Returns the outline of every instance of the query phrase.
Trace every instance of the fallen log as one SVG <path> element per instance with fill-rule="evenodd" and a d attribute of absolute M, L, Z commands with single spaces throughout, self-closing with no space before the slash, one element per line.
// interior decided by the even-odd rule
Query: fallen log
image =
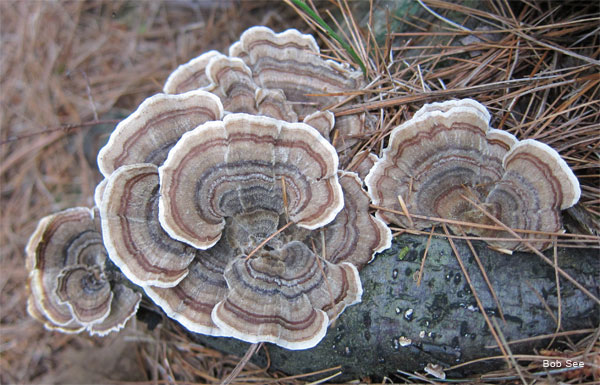
<path fill-rule="evenodd" d="M 361 303 L 348 308 L 330 328 L 324 340 L 311 350 L 291 351 L 266 343 L 271 367 L 291 375 L 311 372 L 341 365 L 342 374 L 335 381 L 345 381 L 353 378 L 394 376 L 398 369 L 407 372 L 422 371 L 428 363 L 438 364 L 445 368 L 479 358 L 497 356 L 501 353 L 447 239 L 433 237 L 425 260 L 420 286 L 416 283 L 428 237 L 405 234 L 394 239 L 392 248 L 380 254 L 360 272 L 364 290 Z M 558 298 L 555 270 L 535 255 L 519 252 L 509 255 L 498 253 L 480 242 L 472 242 L 497 296 L 500 306 L 495 302 L 472 253 L 465 241 L 455 240 L 455 244 L 478 297 L 490 320 L 495 319 L 502 334 L 508 342 L 530 337 L 551 334 L 557 330 Z M 600 308 L 597 302 L 560 276 L 561 318 L 561 331 L 598 327 Z M 560 267 L 596 297 L 600 296 L 599 278 L 600 262 L 597 249 L 559 248 L 557 259 Z M 250 344 L 229 338 L 218 338 L 190 333 L 191 339 L 221 351 L 243 356 Z M 507 364 L 502 358 L 475 363 L 447 374 L 453 378 L 500 368 Z M 547 339 L 511 344 L 512 353 L 531 352 L 536 347 L 547 346 Z M 251 360 L 262 366 L 266 365 L 265 349 L 261 349 Z M 551 250 L 544 253 L 552 259 L 553 255 Z"/>

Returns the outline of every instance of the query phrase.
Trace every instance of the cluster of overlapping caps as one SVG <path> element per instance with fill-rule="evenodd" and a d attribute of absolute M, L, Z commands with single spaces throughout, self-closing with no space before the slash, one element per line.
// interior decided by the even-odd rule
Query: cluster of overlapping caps
<path fill-rule="evenodd" d="M 31 292 L 28 309 L 48 327 L 69 332 L 87 330 L 94 335 L 120 329 L 137 310 L 140 294 L 116 282 L 117 271 L 104 269 L 107 256 L 131 282 L 142 287 L 147 296 L 190 331 L 217 336 L 231 336 L 251 342 L 268 341 L 293 350 L 314 347 L 324 337 L 327 327 L 348 306 L 361 301 L 362 288 L 358 271 L 391 243 L 391 232 L 384 222 L 420 228 L 433 226 L 435 217 L 486 224 L 494 223 L 463 198 L 467 195 L 511 228 L 535 230 L 522 236 L 535 239 L 535 231 L 554 232 L 561 230 L 560 210 L 575 204 L 580 194 L 578 181 L 556 151 L 534 140 L 518 141 L 512 134 L 489 128 L 489 112 L 472 99 L 425 105 L 413 118 L 393 130 L 380 160 L 373 154 L 352 156 L 353 145 L 370 132 L 369 120 L 363 113 L 337 118 L 326 109 L 342 101 L 348 92 L 363 87 L 362 75 L 349 67 L 321 57 L 315 39 L 292 29 L 278 34 L 265 27 L 253 27 L 231 46 L 228 57 L 213 50 L 178 68 L 167 80 L 163 93 L 149 98 L 116 128 L 97 158 L 104 179 L 95 192 L 96 209 L 74 208 L 42 219 L 27 248 Z M 500 240 L 490 241 L 497 247 L 523 249 L 522 243 L 502 239 L 502 233 L 489 227 L 467 227 L 467 231 Z M 353 167 L 358 173 L 346 170 L 351 159 L 365 158 Z M 546 241 L 529 241 L 539 250 L 548 246 Z M 371 216 L 370 203 L 383 207 Z M 402 216 L 407 211 L 415 217 Z"/>

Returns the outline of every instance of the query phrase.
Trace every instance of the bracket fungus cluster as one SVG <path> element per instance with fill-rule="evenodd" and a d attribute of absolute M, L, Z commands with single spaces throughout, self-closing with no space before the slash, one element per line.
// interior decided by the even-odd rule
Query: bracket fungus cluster
<path fill-rule="evenodd" d="M 330 142 L 332 130 L 360 129 L 362 120 L 355 116 L 342 119 L 339 127 L 332 113 L 321 108 L 342 101 L 340 93 L 360 86 L 361 74 L 332 61 L 321 59 L 314 38 L 291 29 L 277 35 L 263 26 L 247 30 L 226 56 L 212 50 L 178 68 L 167 80 L 163 93 L 145 100 L 136 111 L 118 125 L 98 157 L 99 168 L 106 179 L 96 189 L 95 199 L 100 211 L 103 239 L 110 258 L 132 282 L 142 287 L 148 296 L 168 314 L 191 331 L 217 336 L 231 336 L 251 342 L 268 341 L 294 350 L 312 347 L 322 339 L 329 324 L 348 306 L 360 301 L 362 290 L 358 269 L 370 261 L 375 253 L 391 246 L 391 233 L 384 223 L 369 213 L 370 200 L 357 174 L 339 170 L 338 150 Z"/>
<path fill-rule="evenodd" d="M 142 296 L 120 283 L 112 284 L 109 272 L 105 271 L 107 253 L 102 241 L 98 212 L 87 208 L 76 207 L 43 218 L 30 238 L 26 248 L 30 293 L 27 306 L 29 314 L 43 323 L 48 329 L 74 333 L 86 330 L 93 335 L 104 335 L 122 328 L 125 324 L 136 312 Z"/>
<path fill-rule="evenodd" d="M 250 342 L 267 341 L 292 349 L 309 348 L 322 339 L 328 326 L 346 307 L 360 300 L 362 289 L 357 268 L 367 263 L 375 253 L 389 247 L 391 240 L 389 229 L 379 220 L 369 214 L 369 199 L 355 173 L 339 171 L 337 152 L 314 128 L 304 123 L 291 123 L 273 118 L 233 112 L 219 120 L 208 121 L 181 136 L 161 164 L 138 163 L 145 155 L 130 157 L 134 163 L 121 165 L 109 174 L 99 199 L 104 241 L 110 257 L 131 281 L 143 287 L 148 296 L 168 314 L 192 331 L 218 336 L 233 336 Z M 144 117 L 145 122 L 128 118 L 119 125 L 99 157 L 100 170 L 114 170 L 113 162 L 131 136 L 130 124 L 153 131 L 154 121 L 163 124 L 164 111 L 156 112 L 143 103 L 133 116 Z M 179 120 L 187 120 L 185 112 L 171 117 L 171 125 L 180 128 Z M 180 98 L 172 98 L 172 109 L 180 108 Z M 155 150 L 141 147 L 151 154 Z M 200 96 L 204 91 L 191 91 Z"/>
<path fill-rule="evenodd" d="M 489 127 L 490 116 L 485 108 L 471 99 L 426 105 L 411 120 L 393 130 L 382 158 L 364 151 L 344 161 L 359 174 L 345 170 L 340 160 L 365 128 L 365 119 L 353 114 L 337 119 L 326 108 L 344 101 L 348 92 L 363 86 L 361 74 L 333 61 L 321 59 L 314 37 L 290 30 L 277 34 L 264 26 L 248 29 L 225 55 L 213 50 L 177 68 L 167 80 L 163 93 L 148 98 L 116 128 L 98 155 L 98 166 L 105 179 L 97 187 L 94 198 L 98 209 L 74 208 L 42 219 L 27 248 L 31 292 L 29 311 L 49 327 L 72 332 L 86 329 L 96 335 L 119 329 L 136 310 L 141 296 L 122 284 L 112 282 L 104 267 L 107 255 L 131 283 L 138 285 L 169 316 L 191 331 L 216 336 L 230 336 L 251 342 L 271 342 L 290 349 L 308 349 L 322 340 L 328 326 L 349 306 L 361 300 L 362 287 L 358 272 L 378 252 L 391 246 L 391 233 L 385 222 L 422 228 L 433 225 L 431 216 L 489 225 L 494 223 L 462 197 L 468 196 L 482 204 L 494 216 L 512 228 L 549 232 L 560 230 L 560 210 L 572 205 L 580 198 L 579 183 L 563 160 L 549 147 L 532 140 L 517 141 L 512 135 Z M 486 226 L 465 229 L 486 237 L 499 235 Z M 516 241 L 494 241 L 496 245 L 519 250 L 524 247 Z M 371 201 L 382 208 L 373 217 L 369 211 Z M 548 246 L 546 242 L 531 240 L 537 249 Z M 394 214 L 405 209 L 417 218 Z"/>
<path fill-rule="evenodd" d="M 364 179 L 374 204 L 383 207 L 376 215 L 383 220 L 407 227 L 426 228 L 437 222 L 430 217 L 487 225 L 465 227 L 464 231 L 486 237 L 492 245 L 509 250 L 526 250 L 525 241 L 537 249 L 548 248 L 551 242 L 540 240 L 540 232 L 557 232 L 561 230 L 560 210 L 570 207 L 578 201 L 581 192 L 577 178 L 556 151 L 543 143 L 530 139 L 519 141 L 511 134 L 489 127 L 490 115 L 483 105 L 470 99 L 424 105 L 410 120 L 392 130 L 389 143 L 382 156 Z M 513 241 L 507 231 L 490 228 L 495 224 L 490 215 L 512 229 L 531 230 L 522 234 L 523 242 Z M 450 225 L 454 230 L 459 231 L 458 225 Z M 406 211 L 416 217 L 400 214 Z M 477 202 L 480 207 L 473 205 L 469 200 Z"/>

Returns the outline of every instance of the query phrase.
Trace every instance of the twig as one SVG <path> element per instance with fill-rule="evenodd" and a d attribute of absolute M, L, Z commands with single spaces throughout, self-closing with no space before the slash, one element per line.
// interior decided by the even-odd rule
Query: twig
<path fill-rule="evenodd" d="M 511 350 L 509 345 L 508 345 L 504 336 L 496 320 L 497 319 L 492 319 L 493 324 L 495 329 L 496 329 L 503 346 L 506 350 L 514 368 L 516 369 L 517 373 L 523 384 L 527 385 L 529 383 L 525 379 L 522 372 L 519 364 L 516 360 Z"/>
<path fill-rule="evenodd" d="M 16 137 L 12 137 L 2 141 L 0 141 L 0 145 L 2 145 L 13 142 L 40 135 L 46 135 L 49 133 L 59 131 L 68 131 L 72 130 L 76 128 L 80 128 L 98 125 L 103 124 L 116 124 L 121 121 L 117 119 L 106 119 L 104 120 L 95 120 L 87 122 L 67 124 L 55 127 L 46 128 L 42 130 L 26 134 L 23 134 Z"/>
<path fill-rule="evenodd" d="M 557 270 L 555 268 L 555 280 L 557 292 L 557 314 L 556 319 L 557 323 L 555 333 L 557 333 L 561 330 L 562 318 L 562 300 L 560 282 L 560 278 Z M 555 265 L 558 266 L 558 258 L 557 245 L 556 240 L 553 243 L 553 260 Z M 547 346 L 551 346 L 555 339 L 552 339 Z"/>
<path fill-rule="evenodd" d="M 426 245 L 424 253 L 422 259 L 420 267 L 417 281 L 416 286 L 420 286 L 421 281 L 424 270 L 425 262 L 431 242 L 435 229 L 435 225 L 433 225 L 430 232 Z"/>
<path fill-rule="evenodd" d="M 283 226 L 275 232 L 265 239 L 253 250 L 246 256 L 245 260 L 249 259 L 258 251 L 272 239 L 280 233 L 282 232 L 289 227 L 295 223 L 293 222 L 288 222 Z"/>
<path fill-rule="evenodd" d="M 505 324 L 506 322 L 503 311 L 498 298 L 494 289 L 490 281 L 486 271 L 482 264 L 480 259 L 477 253 L 470 240 L 466 239 L 467 244 L 473 255 L 477 264 L 490 291 L 498 309 L 498 313 Z M 462 235 L 466 235 L 464 231 L 461 226 L 458 226 L 460 230 Z"/>
<path fill-rule="evenodd" d="M 414 227 L 414 223 L 406 205 L 404 200 L 401 195 L 398 195 L 397 198 L 401 207 L 401 208 L 407 219 L 409 224 L 409 227 Z"/>
<path fill-rule="evenodd" d="M 220 383 L 223 385 L 227 385 L 231 383 L 239 374 L 251 358 L 260 347 L 263 343 L 255 343 L 250 345 L 250 346 L 242 358 L 238 363 L 231 373 Z"/>

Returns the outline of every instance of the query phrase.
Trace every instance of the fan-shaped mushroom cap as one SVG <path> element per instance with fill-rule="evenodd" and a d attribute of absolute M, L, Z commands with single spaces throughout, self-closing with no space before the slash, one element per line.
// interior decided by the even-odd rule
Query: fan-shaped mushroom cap
<path fill-rule="evenodd" d="M 130 289 L 126 289 L 128 308 L 121 310 L 103 273 L 106 251 L 103 245 L 97 213 L 87 208 L 77 207 L 45 217 L 39 222 L 26 247 L 27 259 L 27 267 L 30 271 L 28 280 L 31 292 L 28 302 L 28 310 L 32 316 L 44 322 L 46 327 L 67 332 L 78 332 L 86 328 L 93 334 L 92 326 L 101 324 L 109 318 L 115 318 L 114 314 L 121 314 L 113 327 L 120 328 L 135 312 L 141 296 Z M 103 332 L 110 332 L 112 328 L 103 330 Z"/>
<path fill-rule="evenodd" d="M 329 111 L 316 111 L 306 116 L 303 120 L 303 122 L 315 128 L 323 137 L 328 138 L 335 124 L 335 118 L 333 113 Z"/>
<path fill-rule="evenodd" d="M 254 58 L 249 59 L 256 63 L 256 57 L 261 57 L 268 56 L 272 53 L 271 49 L 279 49 L 279 53 L 286 58 L 291 58 L 302 57 L 297 61 L 303 61 L 305 53 L 304 51 L 309 52 L 319 53 L 319 48 L 314 38 L 310 35 L 300 33 L 298 30 L 290 29 L 278 34 L 274 33 L 270 28 L 262 26 L 256 26 L 250 28 L 243 33 L 238 42 L 231 45 L 229 52 L 229 56 L 240 56 L 253 54 Z"/>
<path fill-rule="evenodd" d="M 37 304 L 37 309 L 43 313 L 50 322 L 60 326 L 69 324 L 73 319 L 73 315 L 68 306 L 60 301 L 56 294 L 57 278 L 65 267 L 81 264 L 88 265 L 97 265 L 104 262 L 106 254 L 96 222 L 92 219 L 93 213 L 88 208 L 74 208 L 43 218 L 30 238 L 26 248 L 26 252 L 33 262 L 30 273 L 30 287 Z"/>
<path fill-rule="evenodd" d="M 27 301 L 27 310 L 28 314 L 40 322 L 43 323 L 45 328 L 49 330 L 55 330 L 70 334 L 79 333 L 87 328 L 81 324 L 74 319 L 64 325 L 58 325 L 49 320 L 44 311 L 40 310 L 40 305 L 38 300 L 30 291 Z M 28 287 L 31 288 L 30 284 L 28 282 Z"/>
<path fill-rule="evenodd" d="M 491 190 L 485 200 L 486 204 L 499 220 L 513 228 L 528 229 L 557 232 L 561 227 L 560 210 L 568 208 L 578 202 L 581 194 L 578 180 L 566 163 L 552 148 L 538 141 L 528 139 L 520 142 L 513 146 L 503 159 L 504 174 Z M 502 246 L 508 248 L 525 249 L 516 242 L 502 242 Z M 550 246 L 550 242 L 529 242 L 538 249 L 544 249 Z M 521 237 L 533 239 L 537 237 L 532 234 L 526 234 Z M 479 230 L 481 234 L 489 235 L 489 232 Z M 509 233 L 504 235 L 509 238 Z"/>
<path fill-rule="evenodd" d="M 438 102 L 426 104 L 413 115 L 413 119 L 418 119 L 422 117 L 427 117 L 431 114 L 446 113 L 452 109 L 457 108 L 465 108 L 470 109 L 472 113 L 479 115 L 479 118 L 483 121 L 489 122 L 491 117 L 488 110 L 480 103 L 472 99 L 461 99 L 459 100 L 450 100 L 443 102 Z"/>
<path fill-rule="evenodd" d="M 390 230 L 383 221 L 370 215 L 369 210 L 370 199 L 367 193 L 362 189 L 362 182 L 355 172 L 339 171 L 339 178 L 344 195 L 344 207 L 332 222 L 325 227 L 319 232 L 314 232 L 312 236 L 317 252 L 328 261 L 333 263 L 350 262 L 360 270 L 365 264 L 372 260 L 375 254 L 390 247 L 392 238 Z M 322 252 L 322 241 L 325 245 L 325 253 Z M 324 235 L 323 239 L 320 238 L 321 231 Z"/>
<path fill-rule="evenodd" d="M 549 147 L 533 140 L 518 142 L 512 135 L 489 128 L 489 114 L 482 105 L 470 99 L 426 105 L 409 121 L 394 129 L 390 137 L 390 142 L 382 157 L 371 170 L 365 180 L 374 204 L 398 211 L 402 210 L 398 196 L 404 201 L 409 212 L 413 214 L 484 223 L 489 223 L 488 219 L 461 196 L 469 196 L 481 202 L 497 217 L 512 228 L 555 232 L 561 229 L 559 209 L 569 207 L 578 200 L 580 193 L 579 184 L 572 172 L 556 152 Z M 409 219 L 380 209 L 376 214 L 387 221 L 409 226 Z M 514 242 L 492 242 L 497 246 L 514 249 L 524 247 Z M 414 226 L 420 229 L 429 226 L 432 222 L 413 218 Z M 469 228 L 471 233 L 491 235 L 489 231 L 484 232 L 476 228 Z M 535 247 L 542 248 L 548 244 L 535 243 Z"/>
<path fill-rule="evenodd" d="M 248 260 L 238 258 L 228 265 L 224 273 L 229 289 L 227 297 L 212 310 L 212 320 L 226 333 L 240 339 L 251 342 L 268 341 L 290 349 L 305 349 L 316 345 L 324 336 L 330 319 L 323 309 L 329 306 L 335 317 L 346 306 L 359 301 L 362 293 L 359 276 L 355 267 L 347 262 L 337 265 L 324 261 L 321 272 L 317 258 L 306 245 L 297 241 L 286 244 L 281 250 L 263 251 L 260 257 Z"/>
<path fill-rule="evenodd" d="M 170 152 L 168 158 L 159 170 L 161 184 L 159 210 L 161 224 L 171 237 L 203 249 L 209 248 L 217 242 L 225 225 L 225 218 L 261 210 L 271 211 L 278 214 L 288 213 L 290 220 L 302 227 L 309 229 L 320 227 L 331 221 L 343 206 L 342 191 L 336 176 L 338 161 L 336 151 L 314 128 L 302 123 L 288 123 L 270 118 L 240 114 L 230 114 L 221 122 L 208 122 L 185 135 Z M 284 209 L 282 181 L 285 180 L 287 205 Z"/>
<path fill-rule="evenodd" d="M 522 178 L 521 185 L 534 186 L 534 190 L 540 192 L 537 196 L 540 208 L 566 209 L 577 203 L 581 195 L 578 180 L 566 163 L 552 148 L 545 144 L 531 139 L 526 139 L 514 145 L 504 158 L 503 165 L 505 172 L 502 181 L 508 181 L 514 178 Z"/>
<path fill-rule="evenodd" d="M 181 65 L 168 77 L 163 89 L 164 93 L 169 94 L 179 94 L 194 90 L 201 89 L 210 85 L 210 81 L 206 73 L 206 68 L 213 57 L 220 55 L 221 54 L 217 51 L 212 50 L 205 53 L 185 64 Z"/>
<path fill-rule="evenodd" d="M 250 67 L 254 80 L 259 87 L 271 89 L 281 89 L 301 120 L 314 112 L 336 104 L 348 97 L 342 94 L 359 89 L 363 86 L 362 73 L 331 60 L 321 59 L 319 48 L 312 36 L 303 34 L 293 28 L 277 34 L 267 27 L 257 26 L 247 30 L 240 36 L 240 41 L 231 46 L 229 55 L 239 57 Z M 358 115 L 350 115 L 339 118 L 335 126 L 340 132 L 340 140 L 335 144 L 339 151 L 345 149 L 357 141 L 351 137 L 361 133 L 364 125 Z"/>
<path fill-rule="evenodd" d="M 129 164 L 142 163 L 152 163 L 158 166 L 164 161 L 170 148 L 175 144 L 184 133 L 207 121 L 218 120 L 222 117 L 223 109 L 221 102 L 218 97 L 210 93 L 202 91 L 191 91 L 184 94 L 174 95 L 158 94 L 145 100 L 134 113 L 117 125 L 108 142 L 100 151 L 98 157 L 98 166 L 103 175 L 107 177 L 120 166 Z"/>
<path fill-rule="evenodd" d="M 283 90 L 288 100 L 295 103 L 294 107 L 299 115 L 304 116 L 321 108 L 338 102 L 346 96 L 337 95 L 315 96 L 330 93 L 334 93 L 357 89 L 361 82 L 362 74 L 336 62 L 322 59 L 319 55 L 319 48 L 312 36 L 303 34 L 293 28 L 277 34 L 268 28 L 259 26 L 248 29 L 241 35 L 239 43 L 235 48 L 230 50 L 230 56 L 240 55 L 251 69 L 255 81 L 260 87 Z"/>
<path fill-rule="evenodd" d="M 102 227 L 105 245 L 111 259 L 131 281 L 140 286 L 149 285 L 163 287 L 173 287 L 188 274 L 187 268 L 196 255 L 196 249 L 170 238 L 161 227 L 158 218 L 159 183 L 158 170 L 154 164 L 138 164 L 123 166 L 112 173 L 108 181 L 100 210 L 102 221 Z"/>
<path fill-rule="evenodd" d="M 427 113 L 417 112 L 414 118 L 393 130 L 388 147 L 384 151 L 383 156 L 370 171 L 365 181 L 374 204 L 402 211 L 397 195 L 402 197 L 411 213 L 447 218 L 457 219 L 461 213 L 457 210 L 469 208 L 469 204 L 459 196 L 465 192 L 462 186 L 476 186 L 480 184 L 480 170 L 486 167 L 482 158 L 482 150 L 486 145 L 486 135 L 489 115 L 483 114 L 480 108 L 472 108 L 472 102 L 459 104 L 452 102 L 453 107 L 430 105 L 426 106 Z M 392 221 L 405 225 L 410 224 L 406 218 L 378 210 L 378 215 L 388 222 Z M 427 227 L 431 222 L 415 219 L 415 228 Z M 501 172 L 492 168 L 486 171 Z"/>
<path fill-rule="evenodd" d="M 255 95 L 257 87 L 252 78 L 252 72 L 244 62 L 238 58 L 230 58 L 220 54 L 214 56 L 210 61 L 206 69 L 207 76 L 211 82 L 210 91 L 219 97 L 223 104 L 224 109 L 229 112 L 239 112 L 253 114 L 257 114 Z"/>

